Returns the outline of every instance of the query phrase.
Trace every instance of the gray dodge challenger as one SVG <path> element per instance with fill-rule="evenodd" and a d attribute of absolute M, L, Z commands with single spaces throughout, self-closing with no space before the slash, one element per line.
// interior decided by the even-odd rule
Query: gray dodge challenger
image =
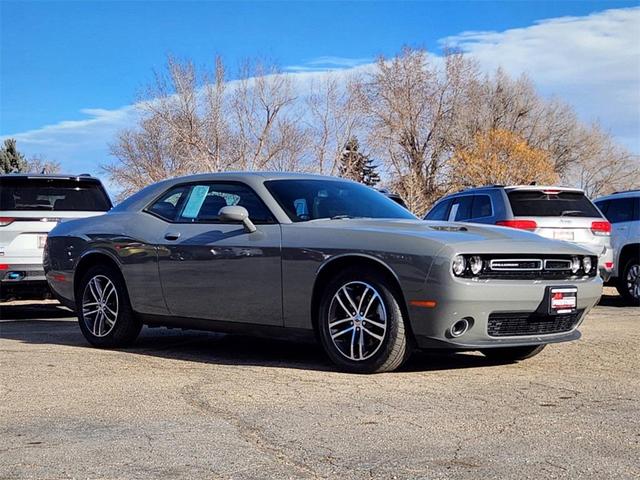
<path fill-rule="evenodd" d="M 383 194 L 361 184 L 332 177 L 284 173 L 220 173 L 176 178 L 151 185 L 125 200 L 106 215 L 60 223 L 48 236 L 44 257 L 46 277 L 57 298 L 77 312 L 80 329 L 90 344 L 100 347 L 119 347 L 131 344 L 145 325 L 244 333 L 300 339 L 317 338 L 332 361 L 344 370 L 361 373 L 391 371 L 400 366 L 413 349 L 477 350 L 498 361 L 516 361 L 536 355 L 546 344 L 579 339 L 578 325 L 602 295 L 602 281 L 596 272 L 597 258 L 578 246 L 510 228 L 420 220 Z"/>

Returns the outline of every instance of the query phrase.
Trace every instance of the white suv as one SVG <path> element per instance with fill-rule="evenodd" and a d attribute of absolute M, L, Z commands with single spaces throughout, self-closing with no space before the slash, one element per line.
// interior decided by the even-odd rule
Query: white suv
<path fill-rule="evenodd" d="M 612 224 L 612 244 L 615 259 L 613 275 L 615 284 L 619 292 L 629 304 L 639 306 L 640 302 L 640 190 L 631 190 L 633 191 L 620 192 L 596 199 L 595 203 Z"/>
<path fill-rule="evenodd" d="M 50 175 L 11 174 L 0 176 L 0 301 L 23 298 L 44 298 L 50 295 L 43 270 L 42 255 L 48 232 L 58 223 L 66 220 L 103 214 L 113 206 L 103 186 L 99 180 L 88 175 L 72 176 Z"/>

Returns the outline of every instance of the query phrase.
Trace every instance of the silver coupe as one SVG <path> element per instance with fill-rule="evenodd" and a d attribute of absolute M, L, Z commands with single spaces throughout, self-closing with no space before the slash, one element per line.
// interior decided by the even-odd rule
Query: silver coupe
<path fill-rule="evenodd" d="M 48 236 L 44 257 L 46 277 L 57 298 L 77 311 L 80 329 L 90 344 L 100 347 L 120 347 L 133 343 L 143 324 L 319 340 L 330 359 L 342 369 L 353 372 L 379 372 L 397 369 L 414 349 L 476 350 L 499 361 L 516 361 L 536 355 L 546 344 L 579 339 L 579 325 L 601 296 L 603 282 L 597 274 L 597 257 L 573 244 L 543 238 L 531 233 L 502 227 L 422 221 L 383 194 L 360 184 L 332 177 L 284 173 L 225 173 L 197 175 L 163 181 L 141 190 L 104 215 L 60 223 Z"/>

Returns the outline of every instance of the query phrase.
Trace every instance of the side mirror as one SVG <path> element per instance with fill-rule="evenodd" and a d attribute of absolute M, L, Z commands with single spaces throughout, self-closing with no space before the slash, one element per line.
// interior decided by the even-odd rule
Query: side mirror
<path fill-rule="evenodd" d="M 218 216 L 221 223 L 242 223 L 245 229 L 248 233 L 252 233 L 257 230 L 256 226 L 250 221 L 248 212 L 245 207 L 237 206 L 225 206 L 219 210 Z"/>

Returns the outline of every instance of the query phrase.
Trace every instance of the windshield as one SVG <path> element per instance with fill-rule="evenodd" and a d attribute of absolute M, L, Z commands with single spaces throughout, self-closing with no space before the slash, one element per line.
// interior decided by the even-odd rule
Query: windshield
<path fill-rule="evenodd" d="M 66 179 L 5 178 L 0 179 L 0 210 L 36 211 L 40 210 L 53 211 L 108 211 L 111 207 L 111 203 L 100 183 L 93 181 L 79 181 Z"/>
<path fill-rule="evenodd" d="M 521 191 L 516 191 L 508 192 L 508 196 L 512 210 L 514 216 L 535 216 L 540 217 L 561 216 L 584 217 L 601 217 L 600 213 L 587 197 L 581 192 L 576 192 L 566 191 L 562 192 L 554 191 L 550 192 L 525 190 Z"/>
<path fill-rule="evenodd" d="M 410 212 L 381 193 L 361 184 L 344 181 L 322 180 L 302 180 L 291 179 L 287 180 L 276 180 L 264 182 L 267 188 L 292 221 L 299 222 L 325 218 L 380 218 L 403 219 L 416 219 Z"/>

